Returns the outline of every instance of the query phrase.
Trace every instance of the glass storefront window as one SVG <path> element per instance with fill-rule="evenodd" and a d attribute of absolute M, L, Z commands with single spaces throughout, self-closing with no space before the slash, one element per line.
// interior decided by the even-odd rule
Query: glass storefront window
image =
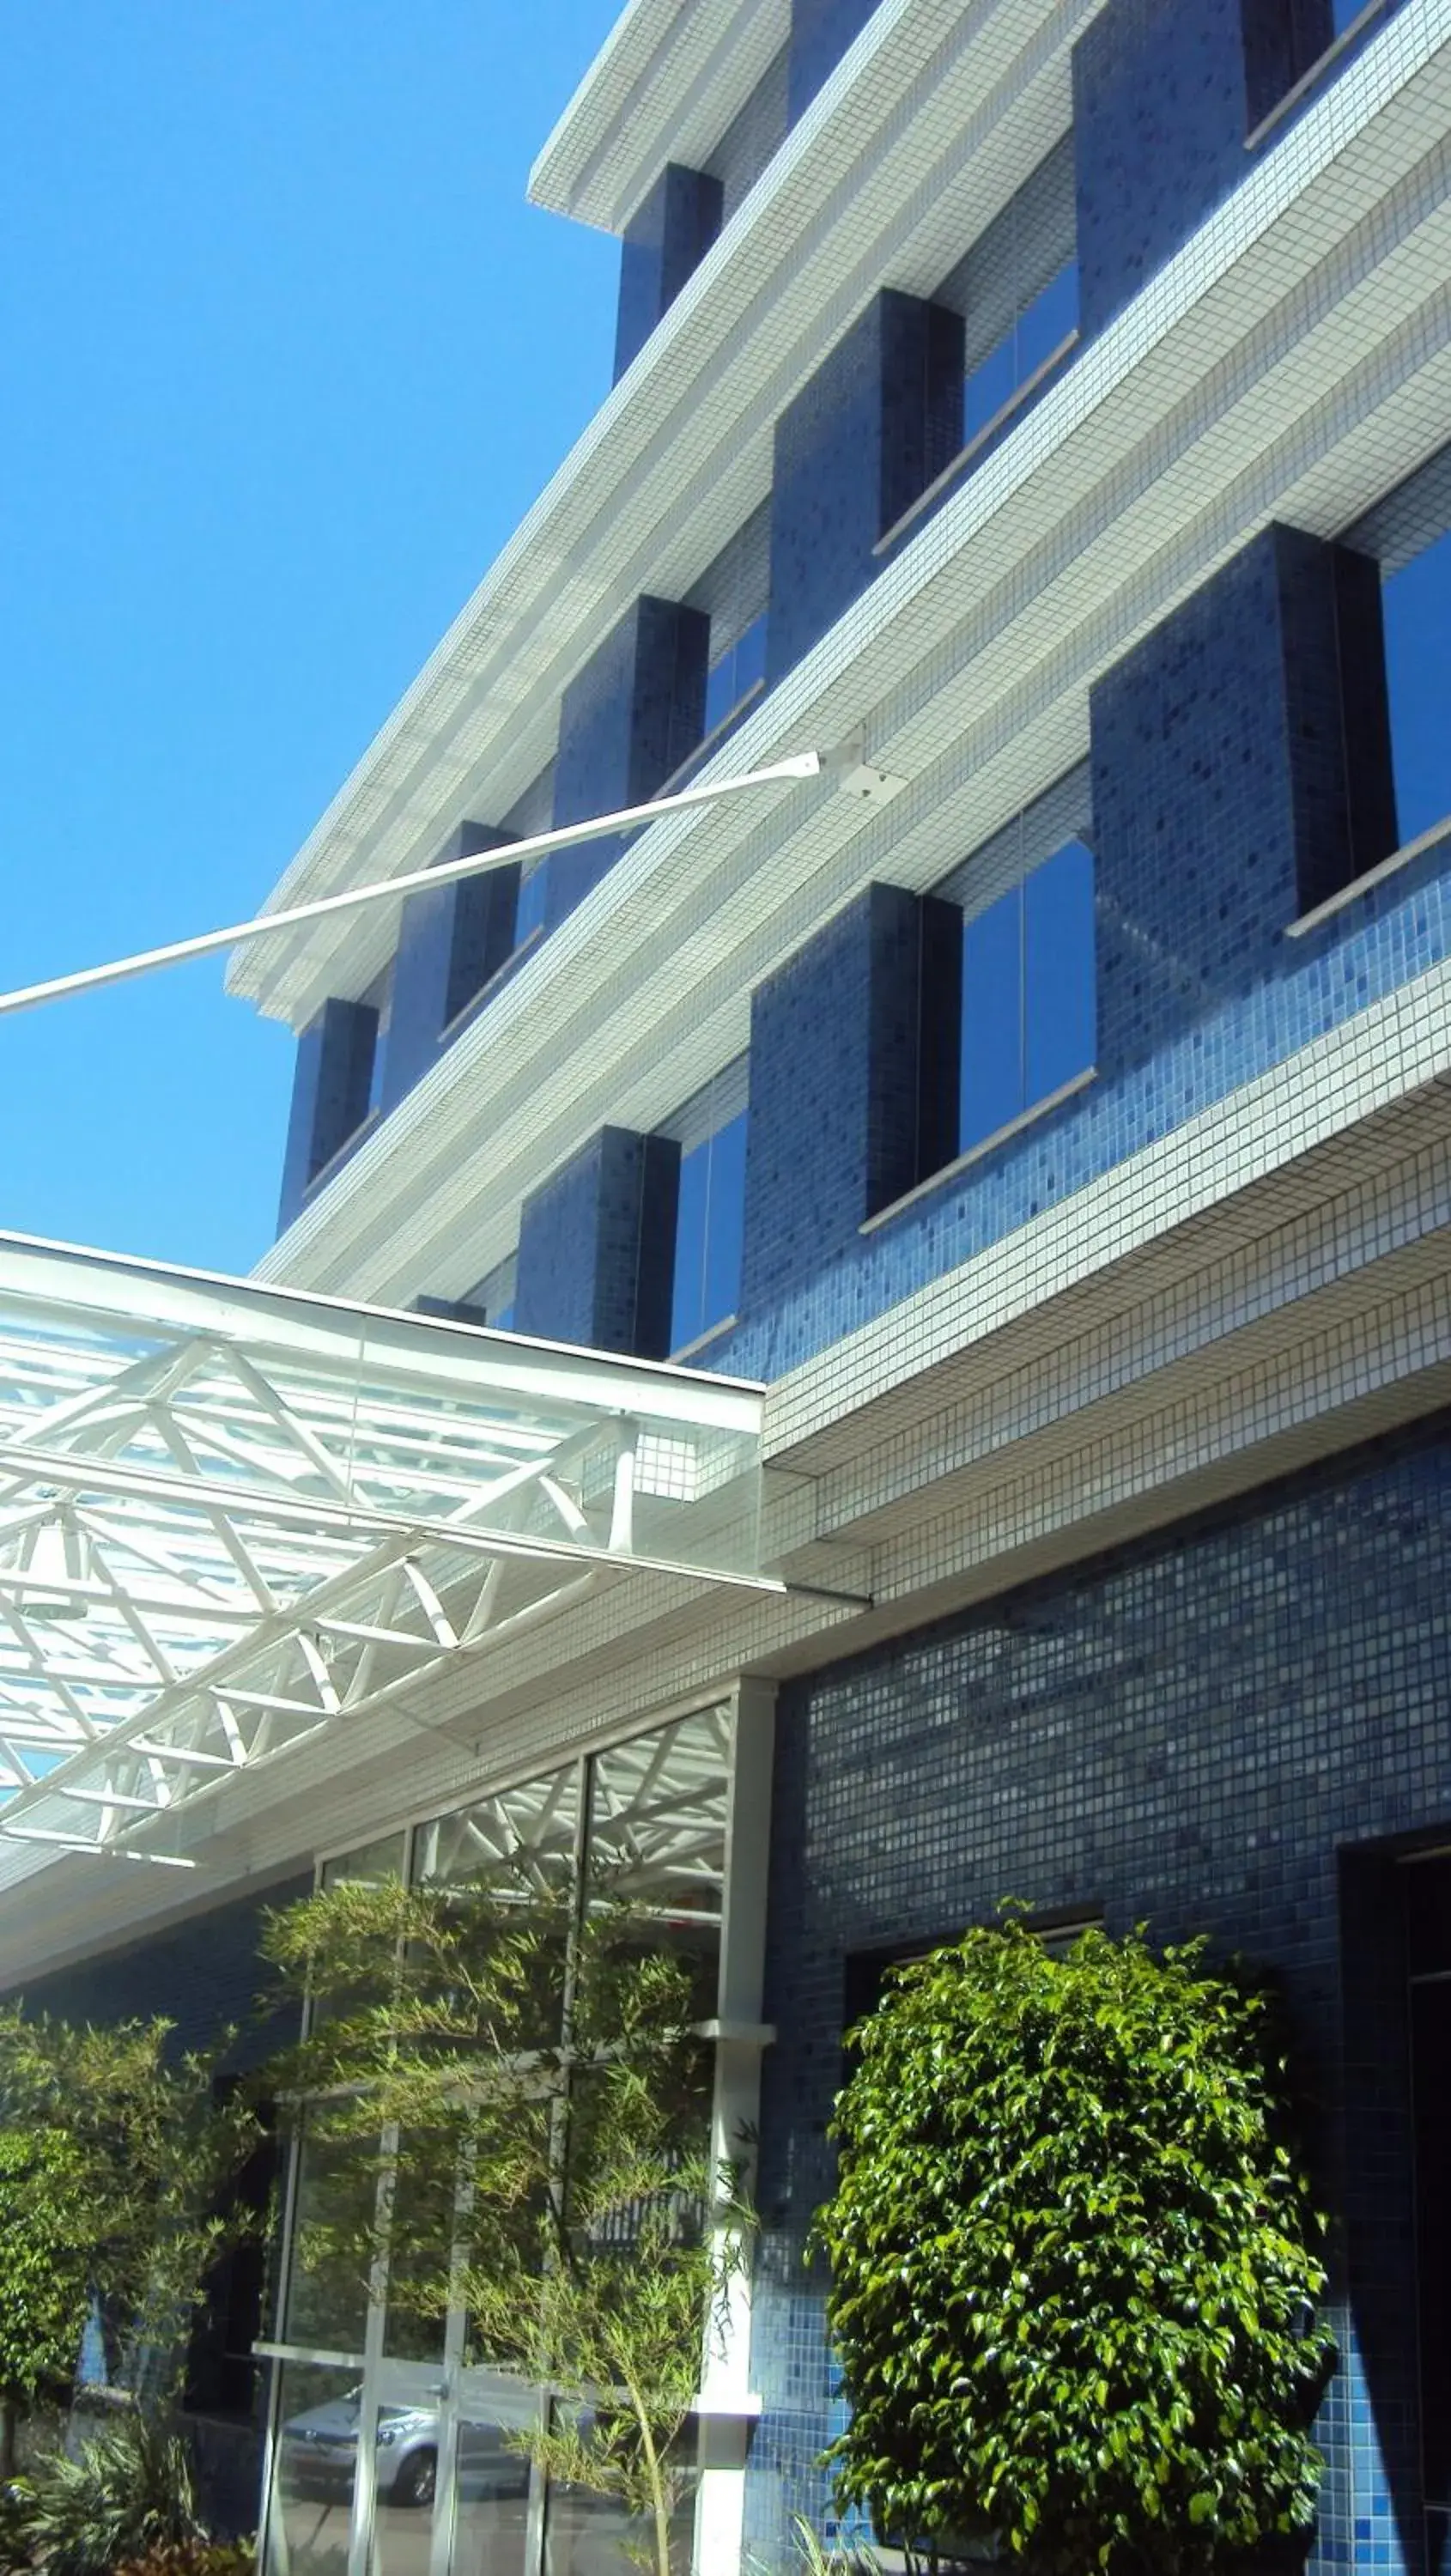
<path fill-rule="evenodd" d="M 346 2559 L 352 2509 L 362 2388 L 358 2372 L 288 2361 L 279 2372 L 271 2502 L 267 2525 L 265 2561 L 266 2576 L 337 2576 Z"/>
<path fill-rule="evenodd" d="M 602 1753 L 592 1765 L 587 1874 L 589 1906 L 626 1908 L 641 1943 L 657 1943 L 692 1962 L 697 2019 L 715 2011 L 724 1880 L 730 1720 L 724 1711 L 706 1711 Z"/>
<path fill-rule="evenodd" d="M 500 2263 L 542 2262 L 544 2189 L 503 2213 L 474 2199 L 469 2172 L 489 2118 L 486 2090 L 446 2098 L 436 2129 L 375 2149 L 329 2141 L 324 2108 L 300 2146 L 293 2196 L 293 2242 L 279 2379 L 267 2576 L 339 2575 L 350 2538 L 374 2576 L 543 2576 L 543 2559 L 556 2576 L 624 2576 L 639 2536 L 619 2507 L 571 2485 L 547 2495 L 518 2438 L 543 2400 L 491 2352 L 463 2306 L 466 2268 L 487 2266 L 491 2231 Z M 610 1980 L 653 1952 L 680 1964 L 674 2009 L 698 2023 L 716 2012 L 733 1719 L 719 1709 L 699 1713 L 460 1808 L 331 1863 L 324 1884 L 410 1874 L 415 1887 L 444 1893 L 460 1944 L 450 2029 L 465 2083 L 478 2003 L 469 1972 L 493 1941 L 509 1944 L 508 2044 L 539 2069 L 538 2101 L 508 2093 L 509 2119 L 537 2118 L 564 2175 L 601 2170 L 612 2096 L 607 2018 Z M 672 2224 L 703 2225 L 697 2164 L 709 2147 L 714 2050 L 703 2038 L 684 2054 L 667 2114 L 666 2157 L 697 2165 Z M 642 2208 L 598 2207 L 587 2223 L 587 2247 L 603 2263 L 629 2262 Z M 348 2193 L 356 2200 L 357 2228 L 343 2230 L 355 2259 L 307 2264 L 308 2227 L 325 2213 L 332 2232 Z M 688 2565 L 693 2470 L 683 2471 L 677 2503 L 681 2567 Z M 359 2441 L 372 2441 L 373 2477 L 353 2496 Z M 422 2287 L 446 2278 L 452 2260 L 458 2284 L 447 2309 Z M 321 2369 L 307 2352 L 360 2356 L 348 2369 Z M 375 2219 L 380 2206 L 393 2212 L 382 2254 Z M 499 2040 L 478 2021 L 479 2058 Z"/>
<path fill-rule="evenodd" d="M 324 2352 L 362 2354 L 369 2301 L 370 2237 L 376 2208 L 377 2174 L 351 2147 L 337 2145 L 304 2130 L 299 2147 L 292 2209 L 292 2235 L 283 2318 L 283 2340 L 292 2346 Z M 337 2221 L 344 2208 L 352 2219 L 345 2251 Z M 320 2256 L 316 2231 L 326 2221 L 327 2253 Z"/>

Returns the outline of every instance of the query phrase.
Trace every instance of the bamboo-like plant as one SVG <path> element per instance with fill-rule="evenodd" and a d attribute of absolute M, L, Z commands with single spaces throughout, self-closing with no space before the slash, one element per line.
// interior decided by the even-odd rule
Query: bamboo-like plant
<path fill-rule="evenodd" d="M 0 2338 L 14 2348 L 25 2332 L 22 2294 L 46 2323 L 43 2377 L 53 2375 L 62 2329 L 58 2309 L 69 2306 L 71 2349 L 62 2377 L 75 2368 L 88 2301 L 94 2300 L 110 2331 L 122 2379 L 162 2412 L 176 2393 L 190 2325 L 215 2262 L 259 2222 L 234 2195 L 237 2177 L 262 2136 L 257 2115 L 240 2091 L 217 2084 L 230 2033 L 208 2053 L 173 2053 L 165 2019 L 78 2027 L 13 2006 L 0 2010 L 0 2135 L 7 2143 L 0 2175 L 0 2240 L 7 2285 L 0 2297 Z M 11 2352 L 6 2394 L 23 2404 L 30 2387 Z"/>

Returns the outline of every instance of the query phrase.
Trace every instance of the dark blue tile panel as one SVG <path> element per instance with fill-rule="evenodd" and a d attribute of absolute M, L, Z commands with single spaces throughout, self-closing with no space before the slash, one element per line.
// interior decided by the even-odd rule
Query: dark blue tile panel
<path fill-rule="evenodd" d="M 608 1126 L 523 1205 L 514 1316 L 517 1331 L 588 1347 L 662 1359 L 668 1353 L 679 1150 L 675 1141 Z"/>
<path fill-rule="evenodd" d="M 721 179 L 672 162 L 666 169 L 623 231 L 614 377 L 617 383 L 716 238 L 722 221 L 723 192 Z"/>
<path fill-rule="evenodd" d="M 1094 826 L 1099 894 L 1099 1066 L 1106 1073 L 1142 1058 L 1211 1003 L 1242 987 L 1253 960 L 1269 961 L 1284 925 L 1381 859 L 1396 845 L 1377 566 L 1293 529 L 1270 527 L 1094 687 L 1091 700 Z"/>
<path fill-rule="evenodd" d="M 311 1870 L 252 1895 L 231 1901 L 137 1942 L 112 1949 L 23 1986 L 26 2008 L 79 2026 L 163 2017 L 175 2025 L 169 2045 L 177 2053 L 208 2050 L 230 2029 L 239 2034 L 228 2061 L 241 2068 L 256 2065 L 292 2034 L 291 2018 L 258 2016 L 255 2008 L 271 1981 L 258 1962 L 258 1944 L 264 1908 L 285 1906 L 311 1891 Z"/>
<path fill-rule="evenodd" d="M 963 324 L 960 315 L 890 289 L 875 298 L 776 423 L 770 535 L 770 610 L 767 675 L 771 683 L 792 667 L 869 583 L 879 565 L 872 549 L 957 452 L 962 442 Z"/>
<path fill-rule="evenodd" d="M 856 1241 L 859 1225 L 954 1151 L 956 1103 L 955 1047 L 960 995 L 960 920 L 954 908 L 875 884 L 753 995 L 742 1306 L 750 1314 Z"/>
<path fill-rule="evenodd" d="M 385 1051 L 381 1104 L 385 1114 L 434 1063 L 443 1033 L 507 961 L 513 945 L 520 872 L 517 863 L 410 897 L 404 905 L 394 973 L 391 1013 Z M 451 837 L 434 864 L 506 847 L 512 836 L 492 827 L 466 821 Z"/>
<path fill-rule="evenodd" d="M 560 827 L 651 799 L 694 747 L 703 732 L 710 619 L 702 612 L 647 595 L 637 600 L 563 694 L 554 786 L 553 823 Z M 620 840 L 608 838 L 549 856 L 544 924 L 551 929 L 582 900 L 620 855 Z"/>
<path fill-rule="evenodd" d="M 1246 136 L 1331 39 L 1331 0 L 1109 0 L 1073 47 L 1073 87 L 1081 332 L 1088 338 L 1110 321 L 1246 174 Z"/>
<path fill-rule="evenodd" d="M 792 0 L 788 66 L 788 123 L 794 126 L 873 14 L 877 0 Z"/>
<path fill-rule="evenodd" d="M 299 1036 L 280 1197 L 278 1227 L 281 1233 L 296 1217 L 315 1178 L 342 1148 L 367 1116 L 379 1014 L 370 1004 L 331 998 Z"/>
<path fill-rule="evenodd" d="M 781 2563 L 793 2508 L 829 2532 L 833 2522 L 819 2455 L 842 2415 L 822 2329 L 820 2278 L 802 2267 L 804 2230 L 832 2175 L 826 2127 L 841 2072 L 849 1961 L 951 1936 L 1013 1894 L 1037 1909 L 1102 1915 L 1113 1932 L 1146 1918 L 1157 1940 L 1208 1934 L 1219 1955 L 1240 1951 L 1276 1978 L 1297 2047 L 1316 2190 L 1335 2215 L 1332 2297 L 1344 2357 L 1317 2429 L 1328 2460 L 1314 2567 L 1416 2572 L 1420 2546 L 1401 1877 L 1385 1864 L 1387 1838 L 1445 1838 L 1451 1822 L 1451 1429 L 1444 1418 L 784 1689 L 779 1703 L 765 2011 L 777 2037 L 765 2058 L 753 2383 L 765 2400 L 748 2473 L 748 2546 L 765 2565 Z"/>

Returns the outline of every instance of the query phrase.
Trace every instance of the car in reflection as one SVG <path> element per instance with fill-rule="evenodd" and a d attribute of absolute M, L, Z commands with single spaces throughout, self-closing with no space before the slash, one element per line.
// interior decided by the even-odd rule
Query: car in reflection
<path fill-rule="evenodd" d="M 363 2392 L 357 2388 L 286 2419 L 280 2432 L 280 2473 L 284 2493 L 345 2500 L 352 2497 Z M 440 2443 L 440 2420 L 436 2407 L 382 2406 L 378 2412 L 375 2455 L 376 2492 L 380 2502 L 403 2507 L 430 2507 L 436 2494 Z M 461 2416 L 458 2429 L 457 2478 L 461 2497 L 527 2495 L 529 2462 L 509 2441 L 505 2423 Z M 527 2399 L 515 2401 L 516 2430 L 524 2421 Z"/>

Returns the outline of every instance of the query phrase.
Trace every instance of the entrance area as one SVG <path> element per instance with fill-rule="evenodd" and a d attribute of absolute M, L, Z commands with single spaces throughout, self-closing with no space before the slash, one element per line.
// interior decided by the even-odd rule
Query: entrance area
<path fill-rule="evenodd" d="M 364 2280 L 343 2266 L 309 2263 L 310 2231 L 351 2185 L 335 2154 L 303 2130 L 288 2186 L 279 2340 L 261 2347 L 273 2364 L 264 2524 L 264 2576 L 624 2576 L 637 2535 L 612 2497 L 547 2480 L 529 2456 L 527 2434 L 553 2399 L 490 2360 L 463 2306 L 431 2318 L 390 2295 L 387 2255 Z M 699 2101 L 701 2144 L 724 2156 L 752 2120 L 761 2033 L 742 2029 L 742 1978 L 759 1988 L 758 1856 L 764 1841 L 770 1727 L 742 1727 L 734 1704 L 699 1710 L 354 1851 L 324 1866 L 323 1881 L 394 1878 L 465 1897 L 493 1872 L 538 1893 L 553 1919 L 583 1921 L 591 1908 L 619 1908 L 689 1967 L 707 2079 Z M 703 2487 L 729 2472 L 694 2469 L 705 2424 L 721 2413 L 722 2374 L 744 2373 L 744 2356 L 712 2352 L 702 2331 L 702 2368 L 715 2390 L 688 2430 L 693 2465 L 677 2515 L 675 2564 L 687 2576 Z M 728 1908 L 732 1850 L 749 1840 L 748 1905 Z M 564 2014 L 570 1963 L 562 1950 L 557 1985 L 540 2011 Z"/>

